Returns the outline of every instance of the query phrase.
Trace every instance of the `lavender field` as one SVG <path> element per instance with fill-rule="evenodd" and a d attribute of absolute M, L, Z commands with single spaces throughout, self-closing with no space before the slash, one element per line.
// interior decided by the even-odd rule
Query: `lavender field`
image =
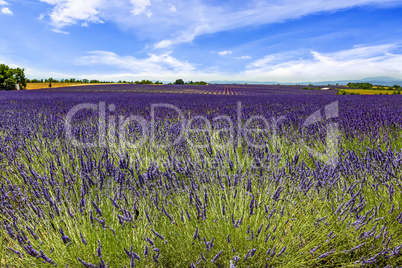
<path fill-rule="evenodd" d="M 299 86 L 231 85 L 188 86 L 161 85 L 101 85 L 25 91 L 0 92 L 0 267 L 304 267 L 402 267 L 402 99 L 399 95 L 379 96 L 336 96 L 336 90 L 303 90 Z"/>

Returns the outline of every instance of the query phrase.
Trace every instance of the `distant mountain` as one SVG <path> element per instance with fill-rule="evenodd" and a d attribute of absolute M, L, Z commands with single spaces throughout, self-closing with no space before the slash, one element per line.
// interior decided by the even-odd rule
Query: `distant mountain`
<path fill-rule="evenodd" d="M 389 86 L 398 85 L 402 86 L 402 80 L 400 79 L 384 76 L 380 76 L 382 77 L 372 77 L 356 80 L 347 80 L 329 81 L 309 82 L 287 83 L 280 83 L 272 81 L 263 82 L 249 81 L 230 81 L 226 80 L 222 81 L 211 81 L 208 83 L 215 84 L 246 84 L 244 83 L 251 84 L 271 84 L 292 85 L 307 85 L 311 84 L 316 85 L 327 85 L 329 84 L 334 85 L 338 84 L 339 85 L 345 85 L 350 82 L 359 83 L 359 82 L 366 83 L 366 82 L 370 83 L 374 85 L 380 85 Z"/>

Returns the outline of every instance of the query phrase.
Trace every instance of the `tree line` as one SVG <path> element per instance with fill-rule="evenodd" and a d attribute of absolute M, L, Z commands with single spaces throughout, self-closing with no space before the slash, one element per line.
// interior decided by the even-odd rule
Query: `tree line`
<path fill-rule="evenodd" d="M 132 81 L 119 80 L 118 82 L 110 81 L 104 81 L 93 79 L 92 80 L 86 79 L 78 79 L 74 78 L 64 79 L 66 78 L 60 79 L 49 78 L 47 79 L 27 79 L 24 73 L 24 69 L 18 68 L 11 68 L 4 64 L 0 64 L 0 89 L 12 90 L 15 89 L 18 84 L 20 89 L 24 89 L 27 87 L 27 83 L 48 83 L 50 88 L 52 85 L 52 83 L 82 83 L 89 84 L 112 83 L 135 84 L 145 84 L 162 85 L 163 83 L 159 81 L 154 82 L 150 80 Z M 202 81 L 195 81 L 197 82 L 190 81 L 186 82 L 182 79 L 178 79 L 173 83 L 168 83 L 168 85 L 206 85 L 209 83 Z"/>
<path fill-rule="evenodd" d="M 397 85 L 389 86 L 378 85 L 374 85 L 370 83 L 351 83 L 351 82 L 347 84 L 348 87 L 354 89 L 363 89 L 382 90 L 391 90 L 400 91 L 402 90 L 401 86 Z"/>

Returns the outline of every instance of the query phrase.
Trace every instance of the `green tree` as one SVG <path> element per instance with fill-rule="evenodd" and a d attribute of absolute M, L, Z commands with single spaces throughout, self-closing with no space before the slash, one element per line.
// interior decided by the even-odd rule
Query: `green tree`
<path fill-rule="evenodd" d="M 185 84 L 183 80 L 184 79 L 177 79 L 174 83 L 174 84 L 179 85 L 181 85 Z"/>
<path fill-rule="evenodd" d="M 16 83 L 15 79 L 10 77 L 10 78 L 5 79 L 4 84 L 4 88 L 7 90 L 11 90 L 15 89 L 15 85 Z"/>
<path fill-rule="evenodd" d="M 0 64 L 0 88 L 11 89 L 15 88 L 15 84 L 19 84 L 20 88 L 22 89 L 26 88 L 27 79 L 25 78 L 24 69 L 16 68 L 11 68 L 8 66 L 4 64 Z M 12 85 L 11 87 L 11 83 L 15 83 Z"/>

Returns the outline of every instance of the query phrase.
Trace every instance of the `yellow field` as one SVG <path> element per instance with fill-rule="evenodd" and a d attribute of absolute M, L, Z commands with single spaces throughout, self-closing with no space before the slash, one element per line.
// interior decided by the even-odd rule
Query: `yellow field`
<path fill-rule="evenodd" d="M 95 83 L 62 83 L 52 82 L 52 88 L 67 87 L 71 86 L 75 86 L 94 85 L 103 85 L 108 83 L 103 83 L 99 84 Z M 29 90 L 38 89 L 49 88 L 49 83 L 27 83 L 27 88 L 25 89 Z"/>
<path fill-rule="evenodd" d="M 345 89 L 344 91 L 348 92 L 349 93 L 357 93 L 363 95 L 379 95 L 381 93 L 383 95 L 389 94 L 389 95 L 393 94 L 393 91 L 391 90 L 380 90 L 362 89 Z"/>

